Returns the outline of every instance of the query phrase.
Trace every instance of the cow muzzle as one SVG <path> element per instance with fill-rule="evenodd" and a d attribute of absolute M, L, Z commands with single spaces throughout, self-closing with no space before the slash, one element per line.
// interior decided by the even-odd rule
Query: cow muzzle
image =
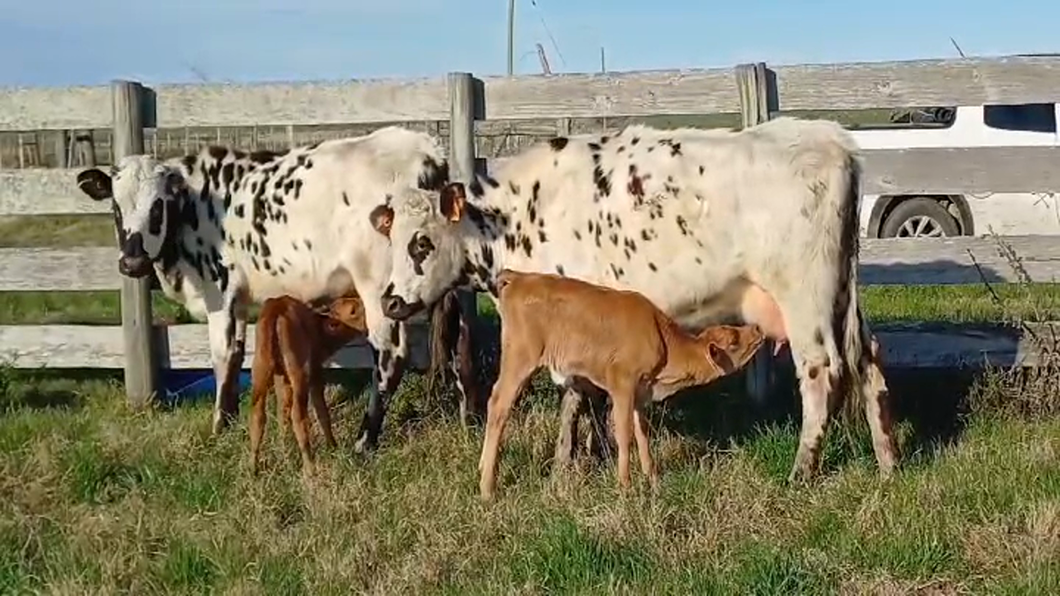
<path fill-rule="evenodd" d="M 402 297 L 393 295 L 384 295 L 382 299 L 382 309 L 385 316 L 394 320 L 403 321 L 415 315 L 424 309 L 424 303 L 419 300 L 413 303 L 406 302 Z"/>
<path fill-rule="evenodd" d="M 125 276 L 133 278 L 142 278 L 148 275 L 152 269 L 152 261 L 144 249 L 142 235 L 139 233 L 134 233 L 128 237 L 122 248 L 122 253 L 119 259 L 118 264 L 119 273 Z"/>

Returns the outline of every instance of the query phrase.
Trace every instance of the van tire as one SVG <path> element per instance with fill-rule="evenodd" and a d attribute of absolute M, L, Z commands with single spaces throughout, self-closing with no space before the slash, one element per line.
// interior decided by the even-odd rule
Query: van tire
<path fill-rule="evenodd" d="M 921 225 L 928 225 L 927 230 L 935 230 L 942 233 L 934 233 L 934 237 L 952 237 L 961 235 L 959 222 L 937 200 L 925 197 L 915 197 L 901 201 L 887 216 L 880 229 L 880 238 L 892 238 L 901 235 L 908 237 L 912 236 L 910 228 L 914 230 Z M 931 234 L 923 234 L 919 237 L 927 236 Z"/>

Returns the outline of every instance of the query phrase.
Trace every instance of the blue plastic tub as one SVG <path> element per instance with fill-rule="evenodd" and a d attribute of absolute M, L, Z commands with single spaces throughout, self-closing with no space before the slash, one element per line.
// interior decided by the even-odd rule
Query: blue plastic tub
<path fill-rule="evenodd" d="M 187 369 L 185 370 L 171 370 L 165 371 L 160 379 L 165 402 L 171 404 L 202 399 L 213 400 L 216 390 L 216 377 L 211 369 Z M 248 368 L 240 371 L 238 378 L 238 389 L 240 393 L 250 388 L 251 376 Z"/>

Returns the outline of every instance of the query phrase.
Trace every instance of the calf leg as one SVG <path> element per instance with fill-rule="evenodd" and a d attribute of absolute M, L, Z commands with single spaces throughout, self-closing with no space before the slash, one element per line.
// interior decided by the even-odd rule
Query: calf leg
<path fill-rule="evenodd" d="M 309 378 L 301 370 L 291 373 L 291 382 L 294 389 L 295 398 L 292 407 L 292 427 L 302 456 L 303 470 L 306 474 L 312 474 L 314 470 L 312 448 L 309 438 L 309 431 L 307 421 L 307 410 L 309 395 Z"/>
<path fill-rule="evenodd" d="M 504 348 L 501 352 L 500 372 L 489 399 L 485 432 L 478 468 L 480 472 L 480 497 L 485 501 L 493 498 L 495 491 L 501 437 L 512 407 L 525 387 L 536 365 L 536 361 L 523 354 L 513 353 L 513 349 Z"/>
<path fill-rule="evenodd" d="M 648 422 L 644 410 L 644 400 L 638 399 L 635 405 L 633 413 L 634 433 L 637 445 L 641 470 L 648 479 L 650 487 L 654 491 L 658 490 L 658 472 L 651 454 Z"/>
<path fill-rule="evenodd" d="M 322 371 L 316 370 L 310 389 L 310 396 L 315 413 L 325 442 L 328 447 L 333 449 L 337 446 L 334 438 L 329 409 L 324 397 L 324 387 Z"/>
<path fill-rule="evenodd" d="M 251 415 L 249 429 L 252 473 L 256 475 L 259 471 L 260 453 L 260 448 L 267 416 L 266 409 L 266 404 L 272 378 L 271 364 L 261 358 L 255 358 L 252 377 Z"/>
<path fill-rule="evenodd" d="M 629 468 L 630 456 L 630 445 L 633 439 L 634 409 L 634 392 L 629 388 L 622 385 L 618 385 L 609 388 L 609 392 L 612 398 L 612 413 L 615 439 L 618 453 L 617 462 L 617 477 L 619 486 L 623 489 L 630 487 L 630 472 Z"/>
<path fill-rule="evenodd" d="M 275 382 L 277 402 L 277 411 L 281 440 L 286 440 L 290 431 L 292 402 L 294 398 L 292 388 L 283 375 L 275 375 Z"/>

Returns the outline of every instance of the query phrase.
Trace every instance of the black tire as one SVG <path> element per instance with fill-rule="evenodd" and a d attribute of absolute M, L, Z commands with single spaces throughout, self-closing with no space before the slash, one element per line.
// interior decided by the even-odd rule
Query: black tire
<path fill-rule="evenodd" d="M 941 231 L 941 236 L 945 237 L 960 236 L 960 226 L 957 220 L 936 200 L 925 197 L 917 197 L 904 200 L 893 209 L 882 224 L 880 231 L 880 238 L 889 238 L 898 237 L 904 225 L 912 220 L 925 219 L 930 220 L 928 224 Z M 911 235 L 909 233 L 905 233 L 906 238 Z"/>

